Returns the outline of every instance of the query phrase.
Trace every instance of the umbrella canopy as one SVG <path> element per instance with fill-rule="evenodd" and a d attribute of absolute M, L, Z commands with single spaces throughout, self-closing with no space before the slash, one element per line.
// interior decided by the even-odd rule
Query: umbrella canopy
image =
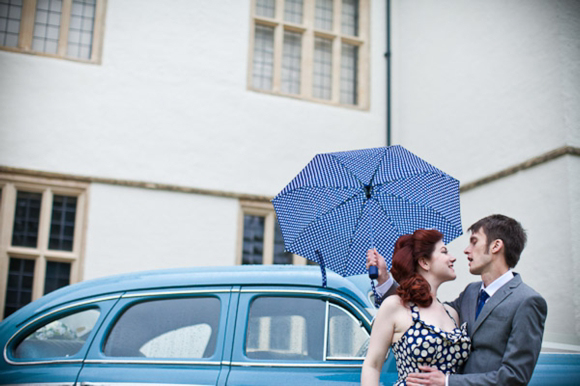
<path fill-rule="evenodd" d="M 374 247 L 385 259 L 390 270 L 395 241 L 402 235 L 412 233 L 419 228 L 436 229 L 443 233 L 446 244 L 462 234 L 459 200 L 459 181 L 431 165 L 399 145 L 386 147 L 322 154 L 317 155 L 272 201 L 278 218 L 286 250 L 316 262 L 343 276 L 366 273 L 366 251 Z"/>

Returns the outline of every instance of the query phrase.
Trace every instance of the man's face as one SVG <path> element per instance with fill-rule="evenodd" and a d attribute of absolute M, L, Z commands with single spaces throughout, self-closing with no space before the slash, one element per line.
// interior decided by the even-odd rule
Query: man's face
<path fill-rule="evenodd" d="M 487 237 L 480 227 L 479 230 L 471 234 L 469 244 L 464 252 L 467 256 L 470 273 L 476 275 L 480 275 L 484 272 L 491 266 L 492 258 L 487 243 Z"/>

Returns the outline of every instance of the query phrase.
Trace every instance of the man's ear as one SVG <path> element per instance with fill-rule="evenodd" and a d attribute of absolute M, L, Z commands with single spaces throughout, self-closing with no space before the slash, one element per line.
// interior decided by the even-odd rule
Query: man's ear
<path fill-rule="evenodd" d="M 495 239 L 491 244 L 491 248 L 490 248 L 492 253 L 498 253 L 504 248 L 504 244 L 503 240 L 499 239 Z"/>

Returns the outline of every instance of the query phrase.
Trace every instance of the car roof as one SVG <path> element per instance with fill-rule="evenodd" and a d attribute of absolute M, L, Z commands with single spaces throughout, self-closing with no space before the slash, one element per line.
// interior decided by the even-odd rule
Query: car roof
<path fill-rule="evenodd" d="M 67 303 L 81 301 L 85 298 L 110 295 L 133 291 L 198 287 L 227 286 L 291 286 L 322 287 L 322 275 L 318 266 L 272 265 L 244 265 L 242 266 L 205 267 L 190 267 L 127 273 L 89 280 L 64 287 L 48 294 L 24 307 L 13 315 L 24 312 L 30 315 Z M 327 271 L 327 289 L 341 292 L 362 301 L 365 308 L 372 307 L 360 278 L 351 281 L 331 271 Z"/>

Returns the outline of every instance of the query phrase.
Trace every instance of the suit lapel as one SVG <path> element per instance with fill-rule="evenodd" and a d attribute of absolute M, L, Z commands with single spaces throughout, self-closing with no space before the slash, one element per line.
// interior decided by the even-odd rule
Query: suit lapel
<path fill-rule="evenodd" d="M 484 306 L 481 311 L 479 317 L 475 321 L 475 308 L 474 306 L 472 316 L 475 324 L 471 334 L 472 336 L 483 323 L 496 307 L 509 297 L 513 292 L 515 288 L 521 284 L 521 277 L 517 274 L 515 274 L 514 278 L 507 283 L 498 290 L 488 301 Z M 476 294 L 475 305 L 477 302 L 477 296 Z"/>

